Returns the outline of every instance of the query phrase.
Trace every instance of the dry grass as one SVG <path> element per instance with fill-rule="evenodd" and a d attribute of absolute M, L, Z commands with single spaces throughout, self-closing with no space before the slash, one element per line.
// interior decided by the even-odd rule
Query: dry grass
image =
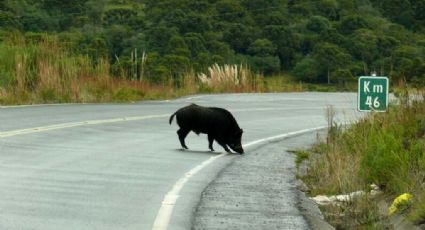
<path fill-rule="evenodd" d="M 385 225 L 388 224 L 383 217 L 379 216 L 378 206 L 372 205 L 373 201 L 369 196 L 354 198 L 350 201 L 342 204 L 336 205 L 331 205 L 321 208 L 324 216 L 327 221 L 333 226 L 337 229 L 376 229 L 374 230 L 383 229 L 381 230 L 388 229 Z"/>
<path fill-rule="evenodd" d="M 310 167 L 308 177 L 306 178 L 312 185 L 312 195 L 327 194 L 346 194 L 355 191 L 362 190 L 364 186 L 359 178 L 355 176 L 358 172 L 360 161 L 359 157 L 348 153 L 341 152 L 342 150 L 335 146 L 334 150 L 325 152 L 318 158 L 313 161 Z"/>
<path fill-rule="evenodd" d="M 360 190 L 367 191 L 370 184 L 376 184 L 390 197 L 406 193 L 412 193 L 415 200 L 410 211 L 412 220 L 418 223 L 425 222 L 424 188 L 425 174 L 425 96 L 424 92 L 411 96 L 407 90 L 402 90 L 396 104 L 392 104 L 386 113 L 371 113 L 356 123 L 346 128 L 339 127 L 332 122 L 333 112 L 328 112 L 328 122 L 330 126 L 327 139 L 317 144 L 313 150 L 316 157 L 310 161 L 310 168 L 307 174 L 303 179 L 311 187 L 311 195 L 325 195 L 344 194 Z M 355 200 L 330 210 L 326 210 L 332 218 L 338 216 L 342 217 L 353 214 L 361 218 L 356 220 L 359 224 L 368 223 L 370 218 L 374 219 L 376 207 L 373 202 L 365 202 L 361 200 Z M 344 218 L 339 218 L 339 221 L 345 222 Z"/>
<path fill-rule="evenodd" d="M 249 71 L 245 66 L 241 65 L 226 65 L 222 66 L 215 64 L 208 68 L 208 75 L 202 73 L 198 75 L 199 78 L 202 83 L 207 85 L 211 87 L 219 87 L 223 85 L 236 85 L 245 86 L 247 83 L 247 78 Z"/>
<path fill-rule="evenodd" d="M 102 57 L 94 62 L 87 56 L 75 54 L 71 51 L 61 46 L 57 39 L 47 37 L 37 44 L 25 42 L 21 37 L 13 38 L 8 42 L 0 44 L 0 64 L 2 77 L 9 79 L 0 83 L 0 102 L 4 104 L 29 104 L 36 103 L 89 102 L 132 101 L 147 99 L 156 99 L 174 97 L 178 93 L 170 82 L 159 84 L 151 84 L 147 82 L 132 81 L 120 76 L 111 76 L 109 61 Z M 192 84 L 189 78 L 185 79 L 190 81 L 185 83 L 187 87 Z M 192 87 L 189 91 L 193 91 Z"/>
<path fill-rule="evenodd" d="M 275 92 L 302 91 L 305 87 L 301 84 L 293 83 L 288 76 L 265 77 L 254 73 L 245 65 L 221 65 L 215 64 L 208 68 L 207 73 L 196 73 L 192 70 L 180 76 L 165 78 L 158 82 L 153 83 L 146 79 L 141 80 L 143 76 L 143 70 L 139 80 L 134 78 L 133 69 L 113 69 L 118 76 L 111 76 L 111 67 L 107 58 L 92 59 L 87 56 L 76 53 L 70 48 L 63 44 L 54 36 L 41 36 L 40 40 L 36 42 L 26 41 L 24 36 L 17 34 L 13 34 L 0 43 L 0 104 L 62 103 L 67 102 L 105 102 L 118 101 L 123 102 L 150 99 L 158 99 L 171 98 L 191 94 L 202 93 Z M 146 59 L 145 55 L 142 59 L 142 66 Z"/>
<path fill-rule="evenodd" d="M 218 92 L 260 92 L 264 90 L 264 84 L 263 86 L 264 77 L 260 75 L 252 73 L 246 65 L 225 65 L 221 66 L 217 64 L 215 64 L 208 68 L 208 74 L 202 73 L 198 74 L 198 78 L 202 88 L 207 91 Z"/>

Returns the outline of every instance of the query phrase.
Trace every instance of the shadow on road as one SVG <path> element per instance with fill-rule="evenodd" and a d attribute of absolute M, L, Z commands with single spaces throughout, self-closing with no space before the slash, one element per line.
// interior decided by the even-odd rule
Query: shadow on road
<path fill-rule="evenodd" d="M 224 152 L 214 151 L 208 151 L 210 150 L 204 151 L 197 150 L 183 149 L 174 149 L 177 150 L 179 152 L 185 153 L 183 152 L 190 153 L 196 153 L 203 154 L 214 155 L 218 155 Z"/>

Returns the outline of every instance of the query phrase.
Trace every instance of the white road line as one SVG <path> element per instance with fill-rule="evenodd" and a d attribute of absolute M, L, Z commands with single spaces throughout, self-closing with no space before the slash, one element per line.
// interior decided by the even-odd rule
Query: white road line
<path fill-rule="evenodd" d="M 158 115 L 139 116 L 131 117 L 127 117 L 117 118 L 98 120 L 91 120 L 85 121 L 64 123 L 30 128 L 14 130 L 0 132 L 0 138 L 4 138 L 14 136 L 26 134 L 36 133 L 54 130 L 82 126 L 95 125 L 120 122 L 142 120 L 147 119 L 158 118 L 162 118 L 170 116 L 170 114 L 160 114 Z M 256 111 L 260 111 L 291 110 L 299 110 L 299 108 L 276 108 L 270 107 L 272 108 L 248 109 L 239 109 L 231 110 L 231 112 L 239 112 Z M 327 107 L 309 107 L 308 109 L 324 109 Z"/>
<path fill-rule="evenodd" d="M 189 171 L 175 183 L 173 187 L 165 196 L 162 202 L 162 204 L 154 222 L 152 229 L 157 230 L 163 230 L 167 229 L 175 205 L 179 196 L 180 191 L 189 180 L 193 176 L 201 170 L 219 158 L 220 158 L 228 154 L 226 153 L 222 153 L 206 160 Z M 15 130 L 0 132 L 0 138 L 4 138 L 14 136 L 48 131 L 67 128 L 82 126 L 95 125 L 111 123 L 130 121 L 142 120 L 156 118 L 162 118 L 170 116 L 170 114 L 162 114 L 158 115 L 141 116 L 117 118 L 112 119 L 94 120 L 58 124 Z M 318 127 L 291 132 L 274 136 L 253 141 L 242 146 L 245 148 L 255 145 L 268 142 L 282 139 L 325 128 L 325 126 Z M 258 109 L 259 110 L 288 110 L 292 109 L 272 108 L 267 108 L 263 109 Z M 242 110 L 235 110 L 232 112 L 243 112 L 257 109 L 241 109 Z M 322 109 L 325 107 L 316 107 L 313 109 Z"/>
<path fill-rule="evenodd" d="M 228 154 L 227 151 L 226 153 L 222 153 L 218 155 L 211 157 L 200 164 L 193 168 L 189 171 L 185 173 L 185 175 L 176 182 L 173 187 L 165 196 L 163 200 L 160 208 L 155 219 L 152 229 L 157 230 L 167 229 L 175 205 L 179 196 L 180 191 L 193 175 L 197 173 L 205 167 L 213 162 L 217 159 L 222 157 Z"/>
<path fill-rule="evenodd" d="M 184 186 L 189 180 L 192 177 L 201 170 L 218 159 L 228 154 L 227 152 L 209 158 L 187 172 L 177 181 L 169 192 L 165 195 L 160 208 L 153 224 L 152 230 L 166 230 L 168 227 L 174 207 L 179 197 L 180 192 Z M 294 136 L 299 135 L 306 133 L 323 129 L 328 126 L 320 126 L 318 127 L 310 128 L 282 134 L 265 138 L 250 142 L 242 146 L 245 148 L 255 145 L 283 139 Z"/>
<path fill-rule="evenodd" d="M 70 128 L 79 126 L 83 126 L 103 124 L 120 122 L 142 120 L 156 118 L 162 118 L 170 116 L 170 114 L 161 114 L 159 115 L 140 116 L 130 117 L 116 118 L 112 119 L 96 120 L 91 120 L 78 122 L 74 122 L 58 124 L 45 126 L 36 127 L 24 129 L 15 130 L 0 132 L 0 138 L 4 138 L 19 135 L 35 133 L 49 131 L 59 129 Z"/>

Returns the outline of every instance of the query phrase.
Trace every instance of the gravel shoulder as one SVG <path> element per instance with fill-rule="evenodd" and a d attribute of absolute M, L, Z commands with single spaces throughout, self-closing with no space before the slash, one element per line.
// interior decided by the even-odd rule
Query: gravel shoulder
<path fill-rule="evenodd" d="M 200 201 L 194 214 L 192 229 L 298 229 L 334 229 L 325 222 L 317 206 L 298 190 L 297 185 L 295 156 L 287 151 L 299 148 L 307 148 L 316 141 L 317 132 L 306 134 L 289 138 L 282 141 L 267 144 L 248 151 L 245 155 L 235 158 L 204 190 Z"/>

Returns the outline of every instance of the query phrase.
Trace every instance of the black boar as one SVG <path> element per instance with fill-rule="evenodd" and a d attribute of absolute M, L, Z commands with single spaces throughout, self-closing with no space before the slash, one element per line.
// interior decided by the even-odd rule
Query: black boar
<path fill-rule="evenodd" d="M 176 116 L 177 123 L 180 128 L 177 132 L 182 148 L 188 149 L 185 143 L 185 138 L 191 130 L 192 131 L 199 135 L 199 133 L 204 133 L 208 135 L 209 147 L 210 151 L 214 151 L 213 146 L 213 141 L 215 140 L 228 152 L 230 152 L 228 146 L 237 153 L 243 154 L 244 152 L 241 144 L 241 140 L 243 131 L 238 125 L 235 119 L 231 113 L 225 109 L 213 107 L 207 107 L 199 106 L 195 104 L 191 104 L 191 105 L 181 108 L 170 116 L 169 123 L 171 124 L 174 116 Z"/>

